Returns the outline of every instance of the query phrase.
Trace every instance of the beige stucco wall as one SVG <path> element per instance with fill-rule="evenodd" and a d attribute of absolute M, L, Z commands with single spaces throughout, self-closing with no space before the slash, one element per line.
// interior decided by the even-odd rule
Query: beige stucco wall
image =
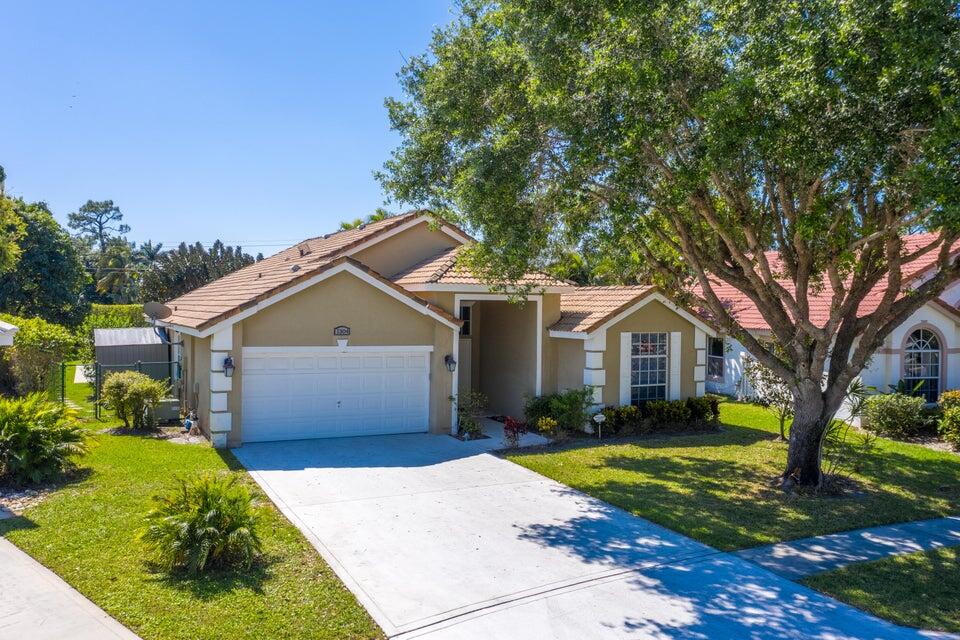
<path fill-rule="evenodd" d="M 620 333 L 625 332 L 681 332 L 681 383 L 680 398 L 696 396 L 696 385 L 694 381 L 694 369 L 696 362 L 695 337 L 695 326 L 658 301 L 651 301 L 626 318 L 608 328 L 606 334 L 606 347 L 603 358 L 606 382 L 603 392 L 603 403 L 610 405 L 619 405 L 620 345 Z"/>
<path fill-rule="evenodd" d="M 532 302 L 521 305 L 503 301 L 483 301 L 476 304 L 482 307 L 482 326 L 480 336 L 482 353 L 480 364 L 479 389 L 488 396 L 490 412 L 518 416 L 523 414 L 524 394 L 535 394 L 536 370 L 535 358 L 536 350 L 536 305 Z"/>
<path fill-rule="evenodd" d="M 379 242 L 368 248 L 351 256 L 384 276 L 389 277 L 438 254 L 443 250 L 459 244 L 455 239 L 442 231 L 431 229 L 426 221 Z"/>
<path fill-rule="evenodd" d="M 542 394 L 555 393 L 558 389 L 558 371 L 560 364 L 560 353 L 558 349 L 558 341 L 550 338 L 548 328 L 559 320 L 561 312 L 561 295 L 554 293 L 544 293 L 543 298 L 543 313 L 541 330 L 543 363 L 542 378 Z"/>
<path fill-rule="evenodd" d="M 199 390 L 195 397 L 197 403 L 195 408 L 200 422 L 201 428 L 209 437 L 210 415 L 209 399 L 210 395 L 210 371 L 211 367 L 210 344 L 210 337 L 206 338 L 192 338 L 193 366 L 193 377 L 191 381 L 192 388 Z"/>
<path fill-rule="evenodd" d="M 299 293 L 274 304 L 243 321 L 243 346 L 333 346 L 337 344 L 333 332 L 335 326 L 344 325 L 351 327 L 349 345 L 428 345 L 434 343 L 434 319 L 423 314 L 349 273 L 339 273 Z"/>
<path fill-rule="evenodd" d="M 570 389 L 578 389 L 583 387 L 583 373 L 585 362 L 584 340 L 574 339 L 563 339 L 551 338 L 557 357 L 557 386 L 556 391 L 562 391 Z"/>
<path fill-rule="evenodd" d="M 244 367 L 242 354 L 243 336 L 243 322 L 233 324 L 232 343 L 234 347 L 230 353 L 235 365 L 231 390 L 228 394 L 228 409 L 232 415 L 232 428 L 228 436 L 228 447 L 234 447 L 242 445 L 242 388 Z"/>

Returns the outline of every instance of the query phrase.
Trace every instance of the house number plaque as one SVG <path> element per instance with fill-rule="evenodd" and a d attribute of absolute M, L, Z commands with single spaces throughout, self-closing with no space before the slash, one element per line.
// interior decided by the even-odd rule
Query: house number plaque
<path fill-rule="evenodd" d="M 339 337 L 345 337 L 351 335 L 351 331 L 350 327 L 341 325 L 334 328 L 334 336 Z"/>

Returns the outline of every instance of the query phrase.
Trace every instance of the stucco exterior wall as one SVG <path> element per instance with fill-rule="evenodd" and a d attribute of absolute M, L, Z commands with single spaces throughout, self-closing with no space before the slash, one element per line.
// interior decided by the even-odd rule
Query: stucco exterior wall
<path fill-rule="evenodd" d="M 903 378 L 903 350 L 907 337 L 917 328 L 929 328 L 942 338 L 941 379 L 941 390 L 955 389 L 960 388 L 960 328 L 953 316 L 929 304 L 914 313 L 888 336 L 883 345 L 875 354 L 861 374 L 861 378 L 866 385 L 874 387 L 879 391 L 887 391 L 889 386 L 897 384 Z"/>
<path fill-rule="evenodd" d="M 210 406 L 209 402 L 210 392 L 210 373 L 211 369 L 210 338 L 193 338 L 192 343 L 193 359 L 193 376 L 191 383 L 197 391 L 195 398 L 197 415 L 200 421 L 201 428 L 209 438 L 210 432 Z"/>
<path fill-rule="evenodd" d="M 565 339 L 551 338 L 550 340 L 556 353 L 557 363 L 556 391 L 563 391 L 571 389 L 578 389 L 583 387 L 585 359 L 584 341 L 576 339 Z"/>
<path fill-rule="evenodd" d="M 558 369 L 560 365 L 557 341 L 549 337 L 549 327 L 559 320 L 561 312 L 561 295 L 556 293 L 545 293 L 542 297 L 542 326 L 540 327 L 542 343 L 543 368 L 542 373 L 542 394 L 555 393 L 558 389 Z M 582 370 L 583 364 L 581 356 L 580 366 Z"/>
<path fill-rule="evenodd" d="M 351 256 L 384 276 L 389 277 L 438 254 L 445 249 L 453 247 L 459 244 L 454 238 L 440 230 L 432 230 L 426 221 L 405 230 Z"/>
<path fill-rule="evenodd" d="M 609 327 L 606 333 L 606 347 L 603 358 L 606 382 L 603 389 L 602 398 L 604 405 L 619 405 L 620 346 L 620 334 L 624 332 L 681 332 L 681 349 L 680 398 L 696 396 L 696 384 L 694 380 L 694 369 L 696 365 L 695 332 L 694 325 L 658 301 L 651 301 L 626 318 Z"/>
<path fill-rule="evenodd" d="M 531 302 L 521 305 L 503 301 L 487 301 L 477 302 L 474 306 L 481 306 L 483 321 L 480 337 L 482 352 L 480 364 L 479 389 L 490 399 L 489 408 L 492 413 L 520 416 L 523 412 L 524 394 L 534 395 L 535 391 L 536 375 L 536 304 Z"/>
<path fill-rule="evenodd" d="M 243 321 L 243 346 L 335 346 L 337 342 L 332 332 L 336 326 L 345 325 L 351 328 L 349 345 L 433 345 L 436 320 L 423 314 L 348 273 L 340 273 L 282 301 L 276 303 Z"/>

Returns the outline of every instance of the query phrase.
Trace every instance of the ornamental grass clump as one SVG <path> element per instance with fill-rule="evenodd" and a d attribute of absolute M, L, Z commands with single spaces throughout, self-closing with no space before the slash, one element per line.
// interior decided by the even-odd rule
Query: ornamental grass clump
<path fill-rule="evenodd" d="M 75 410 L 58 403 L 48 401 L 43 394 L 38 393 L 18 398 L 0 398 L 0 482 L 16 484 L 38 483 L 54 479 L 71 466 L 73 457 L 85 452 L 85 434 L 77 422 Z"/>
<path fill-rule="evenodd" d="M 263 550 L 258 533 L 259 521 L 256 504 L 247 488 L 236 481 L 235 477 L 206 473 L 193 478 L 178 479 L 176 487 L 168 493 L 154 498 L 155 507 L 146 515 L 147 526 L 139 536 L 154 561 L 169 573 L 199 574 L 210 569 L 237 566 L 248 568 Z"/>

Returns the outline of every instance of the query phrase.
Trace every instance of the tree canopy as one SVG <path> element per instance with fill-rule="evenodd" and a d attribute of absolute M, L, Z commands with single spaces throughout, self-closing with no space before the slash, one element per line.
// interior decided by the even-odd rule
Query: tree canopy
<path fill-rule="evenodd" d="M 797 403 L 784 483 L 818 484 L 821 438 L 850 384 L 890 331 L 959 276 L 952 249 L 960 232 L 960 9 L 952 0 L 745 1 L 685 0 L 612 1 L 466 0 L 455 22 L 435 32 L 429 52 L 411 59 L 399 74 L 405 96 L 387 101 L 390 118 L 402 141 L 378 177 L 394 198 L 456 219 L 483 237 L 471 256 L 496 278 L 511 279 L 588 232 L 637 279 L 653 282 L 701 309 L 787 384 Z M 717 281 L 733 287 L 757 306 L 783 352 L 768 349 L 747 332 L 713 289 Z M 925 255 L 935 255 L 939 274 L 910 290 L 911 263 Z M 810 292 L 829 293 L 829 318 L 822 323 L 811 318 Z M 909 230 L 933 231 L 928 243 L 908 251 L 901 238 Z M 858 315 L 862 300 L 885 282 L 883 300 L 870 314 Z"/>
<path fill-rule="evenodd" d="M 79 324 L 89 305 L 82 295 L 88 278 L 74 239 L 57 223 L 44 203 L 27 203 L 20 199 L 8 199 L 14 212 L 26 230 L 20 243 L 21 255 L 16 268 L 0 276 L 0 310 L 22 316 L 38 316 L 50 322 L 71 325 Z"/>
<path fill-rule="evenodd" d="M 122 223 L 123 215 L 121 211 L 112 200 L 97 201 L 89 200 L 77 210 L 68 215 L 68 226 L 76 231 L 80 237 L 96 245 L 101 256 L 106 252 L 108 242 L 113 235 L 122 236 L 130 231 L 129 225 Z"/>
<path fill-rule="evenodd" d="M 199 242 L 192 245 L 181 243 L 177 249 L 159 254 L 150 268 L 144 272 L 141 284 L 141 298 L 145 301 L 168 301 L 263 258 L 260 253 L 256 258 L 243 252 L 241 247 L 230 247 L 217 240 L 208 250 Z"/>

